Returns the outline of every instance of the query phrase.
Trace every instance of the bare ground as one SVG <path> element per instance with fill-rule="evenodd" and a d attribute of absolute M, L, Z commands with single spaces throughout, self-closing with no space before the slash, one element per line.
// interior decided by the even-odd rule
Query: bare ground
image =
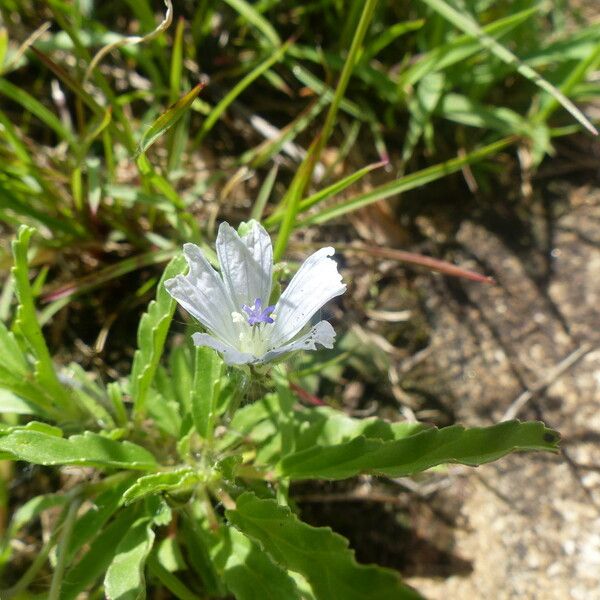
<path fill-rule="evenodd" d="M 429 598 L 485 598 L 578 599 L 600 598 L 600 304 L 600 190 L 556 183 L 540 186 L 530 214 L 505 220 L 497 207 L 457 226 L 458 260 L 493 274 L 499 283 L 495 287 L 423 277 L 432 329 L 430 361 L 441 376 L 438 383 L 458 422 L 473 425 L 491 424 L 507 416 L 542 420 L 561 432 L 563 453 L 557 456 L 530 454 L 517 455 L 474 470 L 456 468 L 434 476 L 440 485 L 429 495 L 438 505 L 459 506 L 454 512 L 453 535 L 442 538 L 443 551 L 470 565 L 471 569 L 437 578 L 431 564 L 407 580 Z"/>

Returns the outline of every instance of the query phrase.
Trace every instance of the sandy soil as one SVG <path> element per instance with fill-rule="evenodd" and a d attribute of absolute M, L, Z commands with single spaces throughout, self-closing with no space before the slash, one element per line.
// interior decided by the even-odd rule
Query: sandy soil
<path fill-rule="evenodd" d="M 600 191 L 561 183 L 534 189 L 534 209 L 512 228 L 503 227 L 491 212 L 460 225 L 455 235 L 461 249 L 455 258 L 480 269 L 483 264 L 499 281 L 495 287 L 423 277 L 427 295 L 426 307 L 432 323 L 432 351 L 428 359 L 443 376 L 442 385 L 458 422 L 481 425 L 499 421 L 510 411 L 523 419 L 540 419 L 561 432 L 563 455 L 551 456 L 532 454 L 516 455 L 475 470 L 457 468 L 433 477 L 446 484 L 431 495 L 440 506 L 460 504 L 454 514 L 453 535 L 445 539 L 444 551 L 470 564 L 470 572 L 432 579 L 433 567 L 407 579 L 429 598 L 527 598 L 544 600 L 600 598 L 600 268 Z"/>

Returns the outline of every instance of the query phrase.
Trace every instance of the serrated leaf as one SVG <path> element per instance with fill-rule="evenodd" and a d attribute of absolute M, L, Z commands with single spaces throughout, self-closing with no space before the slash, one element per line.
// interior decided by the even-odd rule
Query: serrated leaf
<path fill-rule="evenodd" d="M 141 470 L 152 469 L 156 467 L 156 461 L 153 455 L 145 449 L 130 442 L 118 442 L 107 438 L 95 433 L 87 432 L 81 435 L 74 435 L 66 439 L 38 431 L 20 429 L 9 433 L 0 438 L 0 452 L 14 460 L 23 460 L 33 464 L 50 465 L 60 465 L 64 464 L 122 468 L 126 469 Z"/>
<path fill-rule="evenodd" d="M 203 581 L 207 596 L 211 598 L 227 596 L 227 588 L 239 600 L 262 600 L 295 599 L 299 598 L 298 589 L 293 579 L 262 550 L 259 545 L 232 527 L 224 526 L 216 528 L 210 524 L 204 509 L 200 503 L 193 503 L 184 519 L 182 530 L 187 547 L 190 563 Z"/>
<path fill-rule="evenodd" d="M 366 438 L 362 436 L 342 444 L 327 447 L 315 446 L 285 457 L 280 463 L 278 469 L 280 475 L 296 480 L 317 478 L 342 479 L 365 473 L 395 477 L 410 475 L 441 464 L 456 463 L 474 466 L 493 461 L 513 451 L 526 450 L 556 451 L 560 434 L 537 422 L 506 421 L 490 427 L 466 429 L 460 426 L 452 426 L 441 429 L 433 428 L 399 440 L 387 441 Z"/>
<path fill-rule="evenodd" d="M 37 383 L 33 379 L 32 373 L 23 374 L 13 370 L 6 369 L 0 362 L 0 385 L 4 390 L 7 395 L 5 400 L 6 404 L 6 412 L 11 412 L 10 407 L 12 404 L 16 409 L 19 399 L 30 407 L 29 413 L 23 411 L 22 414 L 35 414 L 45 418 L 58 417 L 58 413 L 53 405 L 52 399 L 46 394 L 44 388 Z M 10 399 L 8 395 L 13 394 L 17 399 Z"/>
<path fill-rule="evenodd" d="M 327 407 L 305 409 L 295 409 L 294 414 L 294 435 L 296 452 L 315 446 L 324 447 L 345 443 L 361 435 L 368 439 L 393 440 L 401 439 L 427 429 L 428 426 L 418 423 L 390 423 L 374 417 L 365 419 L 352 418 L 341 412 Z M 278 460 L 281 447 L 280 431 L 277 418 L 278 402 L 275 394 L 269 394 L 263 398 L 238 410 L 233 418 L 227 435 L 221 439 L 217 447 L 222 451 L 243 439 L 251 441 L 252 445 L 256 450 L 255 465 L 269 465 Z"/>
<path fill-rule="evenodd" d="M 61 371 L 61 381 L 68 386 L 79 405 L 85 408 L 86 412 L 92 416 L 99 428 L 111 430 L 115 427 L 115 422 L 111 415 L 105 407 L 103 403 L 106 397 L 105 390 L 96 384 L 91 376 L 79 365 L 75 363 L 71 363 Z"/>
<path fill-rule="evenodd" d="M 176 398 L 181 408 L 182 413 L 191 411 L 190 403 L 193 380 L 193 350 L 186 345 L 181 345 L 172 349 L 169 358 L 169 365 L 170 379 L 172 392 L 171 396 Z"/>
<path fill-rule="evenodd" d="M 78 414 L 78 410 L 71 397 L 70 391 L 61 384 L 56 374 L 52 360 L 43 336 L 37 317 L 31 288 L 29 280 L 27 256 L 30 239 L 35 229 L 22 225 L 19 230 L 17 239 L 12 242 L 12 248 L 14 259 L 14 265 L 12 271 L 15 283 L 15 289 L 19 303 L 15 324 L 15 328 L 23 335 L 36 358 L 35 369 L 35 378 L 51 400 L 46 400 L 44 404 L 54 403 L 55 407 L 43 407 L 49 410 L 54 408 L 55 415 L 59 418 L 75 418 Z M 10 343 L 5 335 L 4 342 Z M 18 362 L 18 356 L 14 360 Z"/>
<path fill-rule="evenodd" d="M 46 435 L 62 438 L 63 434 L 62 430 L 59 428 L 44 422 L 35 421 L 31 421 L 24 425 L 18 425 L 12 426 L 0 423 L 0 436 L 4 436 L 16 431 L 32 431 L 39 432 Z"/>
<path fill-rule="evenodd" d="M 28 365 L 21 349 L 15 338 L 14 334 L 7 329 L 4 323 L 0 322 L 0 358 L 2 366 L 9 371 L 19 375 L 25 375 L 28 371 Z"/>
<path fill-rule="evenodd" d="M 198 473 L 191 468 L 186 467 L 167 472 L 155 473 L 141 477 L 124 492 L 122 499 L 122 503 L 127 505 L 148 495 L 158 494 L 163 491 L 174 491 L 178 489 L 191 486 L 198 482 L 200 478 Z"/>
<path fill-rule="evenodd" d="M 173 518 L 173 511 L 169 505 L 162 496 L 153 495 L 145 498 L 144 502 L 146 515 L 148 516 L 154 525 L 161 527 L 169 525 Z"/>
<path fill-rule="evenodd" d="M 151 418 L 155 421 L 157 428 L 170 437 L 178 438 L 180 433 L 182 420 L 179 411 L 179 404 L 175 400 L 167 399 L 173 397 L 162 394 L 151 388 L 146 397 L 146 403 L 147 411 Z M 155 380 L 156 387 L 160 387 L 162 375 L 160 368 L 157 372 Z"/>
<path fill-rule="evenodd" d="M 220 549 L 222 553 L 217 552 L 217 563 L 221 562 L 222 576 L 227 586 L 237 600 L 297 600 L 301 598 L 299 591 L 293 579 L 278 565 L 254 542 L 239 531 L 233 528 L 223 529 L 223 545 Z"/>
<path fill-rule="evenodd" d="M 143 135 L 138 148 L 137 155 L 142 154 L 162 135 L 176 123 L 185 113 L 189 108 L 204 86 L 204 84 L 199 84 L 183 96 L 176 102 L 164 113 L 153 122 Z"/>
<path fill-rule="evenodd" d="M 298 430 L 295 436 L 297 452 L 315 445 L 324 446 L 332 446 L 346 442 L 359 436 L 363 436 L 368 439 L 376 439 L 386 441 L 398 440 L 428 429 L 427 425 L 420 423 L 401 422 L 391 423 L 375 417 L 365 418 L 353 418 L 340 411 L 326 407 L 319 407 L 303 410 L 298 416 Z"/>
<path fill-rule="evenodd" d="M 396 600 L 404 598 L 420 598 L 418 594 L 403 584 L 396 572 L 375 566 L 358 564 L 345 539 L 328 528 L 316 528 L 302 522 L 287 507 L 279 505 L 273 500 L 263 500 L 251 493 L 245 493 L 236 500 L 236 510 L 225 511 L 227 519 L 244 534 L 259 544 L 275 561 L 286 569 L 299 573 L 309 582 L 316 598 L 331 600 L 362 600 L 366 598 L 373 600 Z"/>
<path fill-rule="evenodd" d="M 155 536 L 150 523 L 144 520 L 133 525 L 122 539 L 117 548 L 116 553 L 106 573 L 104 581 L 105 590 L 108 600 L 141 600 L 146 597 L 146 592 L 144 572 L 145 561 L 151 551 Z"/>
<path fill-rule="evenodd" d="M 150 302 L 147 312 L 141 318 L 137 334 L 138 348 L 135 353 L 130 378 L 130 391 L 134 404 L 134 412 L 138 420 L 143 414 L 147 395 L 159 363 L 171 320 L 174 313 L 176 304 L 164 287 L 164 281 L 182 272 L 185 266 L 185 261 L 182 255 L 178 255 L 169 262 L 160 280 L 157 288 L 156 299 Z"/>

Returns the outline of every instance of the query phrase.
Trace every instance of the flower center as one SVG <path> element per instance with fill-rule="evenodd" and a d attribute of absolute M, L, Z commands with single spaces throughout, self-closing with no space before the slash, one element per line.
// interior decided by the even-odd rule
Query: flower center
<path fill-rule="evenodd" d="M 243 310 L 247 315 L 247 323 L 252 326 L 262 323 L 267 323 L 269 324 L 274 322 L 273 318 L 269 315 L 275 310 L 275 306 L 268 306 L 263 309 L 261 298 L 256 298 L 253 306 L 250 307 L 246 305 L 242 306 Z"/>
<path fill-rule="evenodd" d="M 267 350 L 269 337 L 271 333 L 271 327 L 268 326 L 274 323 L 274 306 L 268 306 L 264 309 L 261 300 L 256 298 L 252 307 L 245 305 L 242 307 L 244 314 L 240 312 L 231 312 L 232 321 L 235 325 L 239 339 L 238 343 L 240 351 L 251 354 L 257 357 L 264 355 Z"/>

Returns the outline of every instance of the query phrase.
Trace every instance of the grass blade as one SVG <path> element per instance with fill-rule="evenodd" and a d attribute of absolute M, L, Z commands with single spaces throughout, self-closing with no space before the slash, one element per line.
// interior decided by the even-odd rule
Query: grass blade
<path fill-rule="evenodd" d="M 292 43 L 291 39 L 283 45 L 266 60 L 258 65 L 231 89 L 225 96 L 211 111 L 204 122 L 195 140 L 195 145 L 200 144 L 207 134 L 213 127 L 227 108 L 248 86 L 276 63 L 281 60 Z"/>
<path fill-rule="evenodd" d="M 270 45 L 276 47 L 281 45 L 281 41 L 277 33 L 271 24 L 251 5 L 244 0 L 225 0 L 226 3 L 237 12 L 252 25 L 261 32 Z"/>
<path fill-rule="evenodd" d="M 40 102 L 28 93 L 21 87 L 17 87 L 5 79 L 0 78 L 0 93 L 17 103 L 51 129 L 58 135 L 60 139 L 68 142 L 70 146 L 76 147 L 77 143 L 74 136 L 54 114 Z"/>
<path fill-rule="evenodd" d="M 447 161 L 405 176 L 377 187 L 365 193 L 350 199 L 305 219 L 298 224 L 304 226 L 323 223 L 339 217 L 384 199 L 421 186 L 455 172 L 465 166 L 497 153 L 517 140 L 516 136 L 510 136 L 476 150 L 464 156 Z"/>
<path fill-rule="evenodd" d="M 515 67 L 518 72 L 540 88 L 547 92 L 559 103 L 578 121 L 589 131 L 598 136 L 598 131 L 576 106 L 559 90 L 545 79 L 529 66 L 521 61 L 517 56 L 490 36 L 486 34 L 472 17 L 458 11 L 443 0 L 422 0 L 430 7 L 462 31 L 477 38 L 481 44 L 492 52 L 502 61 Z"/>
<path fill-rule="evenodd" d="M 388 162 L 382 161 L 367 166 L 308 197 L 299 203 L 299 212 L 302 212 L 321 202 L 326 200 L 341 192 L 364 177 L 368 173 L 378 168 L 385 166 Z M 283 219 L 284 214 L 283 210 L 279 210 L 266 219 L 264 224 L 268 228 L 272 227 Z"/>
<path fill-rule="evenodd" d="M 316 164 L 333 130 L 339 109 L 355 66 L 360 56 L 360 52 L 378 0 L 367 0 L 364 5 L 357 28 L 355 33 L 330 106 L 326 116 L 322 130 L 313 143 L 282 202 L 285 207 L 285 211 L 274 248 L 274 256 L 276 260 L 280 259 L 284 253 L 290 236 L 293 230 L 300 200 L 312 176 Z"/>
<path fill-rule="evenodd" d="M 182 97 L 164 113 L 154 121 L 148 129 L 143 135 L 138 147 L 136 157 L 143 153 L 165 132 L 169 129 L 184 115 L 200 92 L 204 88 L 204 84 L 200 83 Z"/>

